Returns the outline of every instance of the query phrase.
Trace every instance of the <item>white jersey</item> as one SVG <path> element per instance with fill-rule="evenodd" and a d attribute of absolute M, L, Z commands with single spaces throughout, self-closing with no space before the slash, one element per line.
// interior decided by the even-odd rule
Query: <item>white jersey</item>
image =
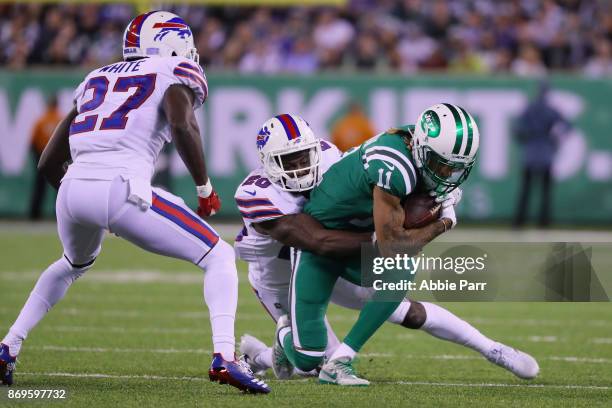
<path fill-rule="evenodd" d="M 250 173 L 238 188 L 235 194 L 235 199 L 243 219 L 244 227 L 236 238 L 234 246 L 236 251 L 237 257 L 249 263 L 249 279 L 258 281 L 258 286 L 271 290 L 286 290 L 290 279 L 290 249 L 268 235 L 258 233 L 253 227 L 254 223 L 275 219 L 286 215 L 300 213 L 307 200 L 302 194 L 286 192 L 276 185 L 272 183 L 264 176 L 262 168 L 258 168 Z M 340 159 L 341 153 L 334 144 L 321 140 L 322 156 L 321 171 L 323 175 L 335 163 Z"/>
<path fill-rule="evenodd" d="M 118 175 L 133 176 L 150 180 L 154 171 L 155 162 L 164 143 L 172 141 L 169 126 L 161 107 L 166 90 L 173 84 L 187 85 L 195 93 L 194 110 L 202 105 L 207 95 L 207 83 L 202 68 L 194 62 L 182 57 L 152 57 L 131 61 L 118 62 L 92 71 L 76 89 L 74 99 L 78 113 L 70 127 L 69 143 L 73 162 L 64 178 L 78 178 L 112 180 Z"/>

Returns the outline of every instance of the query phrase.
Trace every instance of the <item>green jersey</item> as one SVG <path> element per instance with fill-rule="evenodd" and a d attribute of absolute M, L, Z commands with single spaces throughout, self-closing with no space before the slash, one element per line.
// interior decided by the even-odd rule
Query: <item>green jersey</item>
<path fill-rule="evenodd" d="M 373 187 L 377 186 L 396 197 L 404 198 L 415 189 L 417 181 L 417 172 L 412 153 L 401 136 L 397 134 L 383 133 L 370 139 L 359 146 L 349 151 L 323 175 L 321 183 L 313 189 L 309 201 L 303 210 L 318 220 L 327 228 L 336 229 L 373 231 Z M 408 125 L 399 129 L 413 131 L 414 126 Z"/>

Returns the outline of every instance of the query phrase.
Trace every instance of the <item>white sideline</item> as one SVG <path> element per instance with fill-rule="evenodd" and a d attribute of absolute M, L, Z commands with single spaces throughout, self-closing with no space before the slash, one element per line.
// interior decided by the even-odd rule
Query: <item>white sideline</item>
<path fill-rule="evenodd" d="M 179 354 L 210 354 L 212 350 L 202 349 L 177 349 L 171 348 L 167 349 L 147 348 L 115 348 L 93 347 L 69 347 L 50 345 L 44 346 L 32 346 L 27 348 L 33 350 L 71 352 L 81 352 L 104 353 L 108 352 L 129 353 Z M 418 355 L 405 354 L 401 354 L 401 358 L 416 359 L 453 360 L 481 360 L 484 358 L 476 354 L 472 355 L 459 354 L 455 355 L 450 354 L 430 355 L 416 354 Z M 559 361 L 573 363 L 612 364 L 612 359 L 569 356 L 548 356 L 539 358 L 542 360 Z M 392 353 L 379 353 L 374 352 L 360 354 L 361 357 L 394 357 L 399 355 Z"/>
<path fill-rule="evenodd" d="M 546 384 L 516 384 L 494 383 L 457 383 L 410 381 L 393 381 L 389 382 L 379 382 L 382 384 L 403 385 L 420 386 L 418 385 L 429 386 L 452 387 L 505 387 L 528 388 L 576 389 L 595 390 L 607 390 L 612 389 L 612 387 L 606 386 L 573 385 L 571 384 L 564 385 Z M 209 380 L 201 377 L 187 377 L 167 376 L 145 375 L 118 375 L 99 373 L 88 373 L 42 372 L 20 372 L 19 375 L 28 376 L 57 377 L 88 378 L 133 379 L 156 380 L 202 381 L 205 382 Z M 276 382 L 280 380 L 272 380 L 272 382 Z"/>

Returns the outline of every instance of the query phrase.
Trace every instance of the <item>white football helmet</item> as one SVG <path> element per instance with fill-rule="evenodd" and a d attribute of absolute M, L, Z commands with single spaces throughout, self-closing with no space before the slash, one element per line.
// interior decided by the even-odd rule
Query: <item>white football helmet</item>
<path fill-rule="evenodd" d="M 123 54 L 124 60 L 135 57 L 170 56 L 181 56 L 199 63 L 199 56 L 194 45 L 193 35 L 190 28 L 181 17 L 167 11 L 152 11 L 138 16 L 131 21 L 124 32 Z"/>
<path fill-rule="evenodd" d="M 265 175 L 274 183 L 278 185 L 285 191 L 298 192 L 310 190 L 320 181 L 321 146 L 307 122 L 299 116 L 287 114 L 280 114 L 266 121 L 258 133 L 256 142 L 259 155 Z"/>
<path fill-rule="evenodd" d="M 441 103 L 430 107 L 420 114 L 416 122 L 414 140 L 415 160 L 421 176 L 428 190 L 441 194 L 446 194 L 454 189 L 466 180 L 475 162 L 479 146 L 480 137 L 478 127 L 473 117 L 462 107 L 446 103 Z"/>

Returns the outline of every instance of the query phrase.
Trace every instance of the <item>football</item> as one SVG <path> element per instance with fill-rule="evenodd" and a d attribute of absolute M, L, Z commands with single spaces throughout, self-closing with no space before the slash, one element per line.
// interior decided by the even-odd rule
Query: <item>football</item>
<path fill-rule="evenodd" d="M 435 198 L 426 193 L 416 193 L 408 196 L 403 205 L 405 215 L 404 228 L 408 229 L 419 228 L 425 226 L 438 219 L 441 208 L 441 204 L 435 202 Z"/>

